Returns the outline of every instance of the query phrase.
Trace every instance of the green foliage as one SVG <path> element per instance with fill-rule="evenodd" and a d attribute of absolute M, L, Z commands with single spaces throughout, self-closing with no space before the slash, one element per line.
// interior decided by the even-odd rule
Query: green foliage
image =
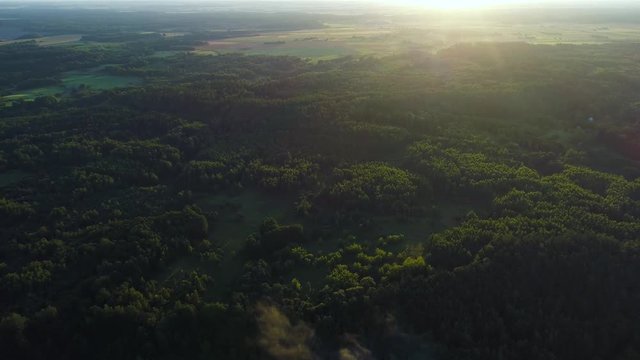
<path fill-rule="evenodd" d="M 327 279 L 330 285 L 336 288 L 352 288 L 358 285 L 359 281 L 358 275 L 348 270 L 347 265 L 337 265 L 331 272 L 328 276 Z"/>
<path fill-rule="evenodd" d="M 334 173 L 334 183 L 328 190 L 328 196 L 332 204 L 343 209 L 374 209 L 380 212 L 406 213 L 416 193 L 417 188 L 414 177 L 406 171 L 380 163 L 365 163 L 346 168 L 336 169 Z"/>
<path fill-rule="evenodd" d="M 28 204 L 20 203 L 10 200 L 4 198 L 0 198 L 0 222 L 1 222 L 7 225 L 13 224 L 13 223 L 27 220 L 30 216 L 35 214 L 34 209 Z"/>
<path fill-rule="evenodd" d="M 284 190 L 300 188 L 307 188 L 316 185 L 317 181 L 317 173 L 318 169 L 317 165 L 305 160 L 298 160 L 289 162 L 281 166 L 268 165 L 259 160 L 255 160 L 248 164 L 247 169 L 248 177 L 260 187 L 269 190 Z"/>
<path fill-rule="evenodd" d="M 218 161 L 209 161 L 195 160 L 189 162 L 185 167 L 182 176 L 187 188 L 202 190 L 216 190 L 231 186 L 239 180 L 244 169 L 242 163 L 238 163 Z"/>

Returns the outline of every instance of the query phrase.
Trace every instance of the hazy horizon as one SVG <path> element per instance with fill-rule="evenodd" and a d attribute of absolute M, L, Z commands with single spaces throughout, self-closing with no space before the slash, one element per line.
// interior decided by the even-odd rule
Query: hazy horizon
<path fill-rule="evenodd" d="M 20 1 L 6 1 L 5 5 L 46 3 L 51 4 L 83 4 L 87 3 L 100 4 L 126 3 L 130 4 L 141 3 L 152 3 L 177 5 L 182 4 L 235 4 L 239 3 L 286 4 L 302 3 L 307 4 L 344 4 L 349 3 L 362 5 L 369 4 L 391 6 L 414 6 L 444 8 L 450 7 L 461 8 L 470 7 L 474 8 L 481 7 L 570 7 L 613 7 L 640 6 L 640 2 L 633 0 L 615 0 L 611 1 L 603 0 L 396 0 L 333 0 L 329 1 L 319 0 L 204 0 L 114 0 L 107 1 L 103 0 L 22 0 Z"/>

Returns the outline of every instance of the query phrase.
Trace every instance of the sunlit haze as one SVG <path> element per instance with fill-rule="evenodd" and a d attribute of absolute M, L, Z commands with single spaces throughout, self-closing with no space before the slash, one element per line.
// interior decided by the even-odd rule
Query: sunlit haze
<path fill-rule="evenodd" d="M 517 8 L 524 7 L 547 8 L 561 7 L 582 8 L 597 7 L 601 8 L 610 7 L 614 8 L 625 7 L 636 7 L 640 6 L 640 1 L 630 0 L 399 0 L 397 1 L 380 1 L 383 3 L 390 5 L 412 6 L 425 8 L 440 9 L 475 9 L 498 8 Z"/>
<path fill-rule="evenodd" d="M 398 4 L 421 6 L 427 8 L 454 9 L 474 9 L 488 7 L 521 5 L 533 2 L 529 1 L 523 0 L 408 0 L 406 1 L 399 1 Z"/>

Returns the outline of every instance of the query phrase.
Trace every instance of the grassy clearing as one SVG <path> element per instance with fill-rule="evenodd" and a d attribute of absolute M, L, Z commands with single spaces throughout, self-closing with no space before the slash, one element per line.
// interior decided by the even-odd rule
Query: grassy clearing
<path fill-rule="evenodd" d="M 62 81 L 64 88 L 75 87 L 83 85 L 96 90 L 106 90 L 119 87 L 124 87 L 137 84 L 141 81 L 133 77 L 112 75 L 93 70 L 91 71 L 74 71 L 66 73 Z"/>
<path fill-rule="evenodd" d="M 215 223 L 210 224 L 211 228 L 210 237 L 215 241 L 227 252 L 236 252 L 242 249 L 247 238 L 250 234 L 256 232 L 266 217 L 272 217 L 280 222 L 285 223 L 292 221 L 294 216 L 292 208 L 293 202 L 283 198 L 266 195 L 257 191 L 248 190 L 236 195 L 225 195 L 205 196 L 195 203 L 206 211 L 216 211 L 219 215 Z"/>
<path fill-rule="evenodd" d="M 83 35 L 75 34 L 70 35 L 64 35 L 50 36 L 36 39 L 36 43 L 41 46 L 48 46 L 64 44 L 72 43 L 80 41 Z"/>
<path fill-rule="evenodd" d="M 70 47 L 74 49 L 83 50 L 95 50 L 95 51 L 107 49 L 111 49 L 122 46 L 122 43 L 116 42 L 105 42 L 83 41 L 79 41 L 81 42 L 67 44 L 66 46 Z"/>
<path fill-rule="evenodd" d="M 180 54 L 184 53 L 184 51 L 157 51 L 152 55 L 149 57 L 156 58 L 166 58 L 174 56 Z"/>
<path fill-rule="evenodd" d="M 82 35 L 76 34 L 70 34 L 66 35 L 61 35 L 47 36 L 38 38 L 13 40 L 0 42 L 0 46 L 5 45 L 22 42 L 35 41 L 37 45 L 44 46 L 49 46 L 67 44 L 78 42 L 82 39 Z"/>
<path fill-rule="evenodd" d="M 226 296 L 233 283 L 242 275 L 244 264 L 247 260 L 240 251 L 244 246 L 249 235 L 258 231 L 259 227 L 266 217 L 272 217 L 283 223 L 293 222 L 295 220 L 292 208 L 293 200 L 264 194 L 257 191 L 247 190 L 239 194 L 223 194 L 215 195 L 201 194 L 196 204 L 206 212 L 217 212 L 217 218 L 209 224 L 209 238 L 222 248 L 225 254 L 221 263 L 217 265 L 201 261 L 192 255 L 178 260 L 163 274 L 158 278 L 162 281 L 167 281 L 195 270 L 212 276 L 215 284 L 207 291 L 207 296 L 217 298 Z"/>
<path fill-rule="evenodd" d="M 192 54 L 204 56 L 216 56 L 220 54 L 220 52 L 219 51 L 203 49 L 196 49 L 191 52 Z"/>
<path fill-rule="evenodd" d="M 20 93 L 0 97 L 0 106 L 6 107 L 10 107 L 14 102 L 19 101 L 32 101 L 39 97 L 46 96 L 51 96 L 62 95 L 65 91 L 64 87 L 58 86 L 50 86 L 48 87 L 38 88 L 24 91 Z"/>
<path fill-rule="evenodd" d="M 32 101 L 37 98 L 43 96 L 60 96 L 68 94 L 80 87 L 86 87 L 93 90 L 107 90 L 120 87 L 125 87 L 138 84 L 142 81 L 136 77 L 111 75 L 104 72 L 104 65 L 96 68 L 68 72 L 63 74 L 61 85 L 42 87 L 23 91 L 19 93 L 9 95 L 0 98 L 0 105 L 10 106 L 12 102 L 21 100 L 24 101 Z"/>
<path fill-rule="evenodd" d="M 294 56 L 302 58 L 310 58 L 314 59 L 319 58 L 326 59 L 335 58 L 343 56 L 355 54 L 355 51 L 346 47 L 326 42 L 312 41 L 314 42 L 307 42 L 302 46 L 295 43 L 288 43 L 272 45 L 265 45 L 257 47 L 244 52 L 251 55 L 261 55 L 263 54 L 277 56 Z"/>

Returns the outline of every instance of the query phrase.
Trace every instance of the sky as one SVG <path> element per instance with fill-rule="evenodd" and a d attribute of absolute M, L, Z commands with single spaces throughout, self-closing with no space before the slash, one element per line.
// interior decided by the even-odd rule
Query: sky
<path fill-rule="evenodd" d="M 503 5 L 520 5 L 533 2 L 534 1 L 520 0 L 405 0 L 400 2 L 410 5 L 421 5 L 427 7 L 454 8 L 462 8 L 481 7 Z"/>
<path fill-rule="evenodd" d="M 385 1 L 391 5 L 391 3 L 409 5 L 437 8 L 448 8 L 452 9 L 459 8 L 472 8 L 495 7 L 510 7 L 514 6 L 519 7 L 525 6 L 548 7 L 613 7 L 627 6 L 640 4 L 640 0 L 400 0 L 396 1 Z"/>

